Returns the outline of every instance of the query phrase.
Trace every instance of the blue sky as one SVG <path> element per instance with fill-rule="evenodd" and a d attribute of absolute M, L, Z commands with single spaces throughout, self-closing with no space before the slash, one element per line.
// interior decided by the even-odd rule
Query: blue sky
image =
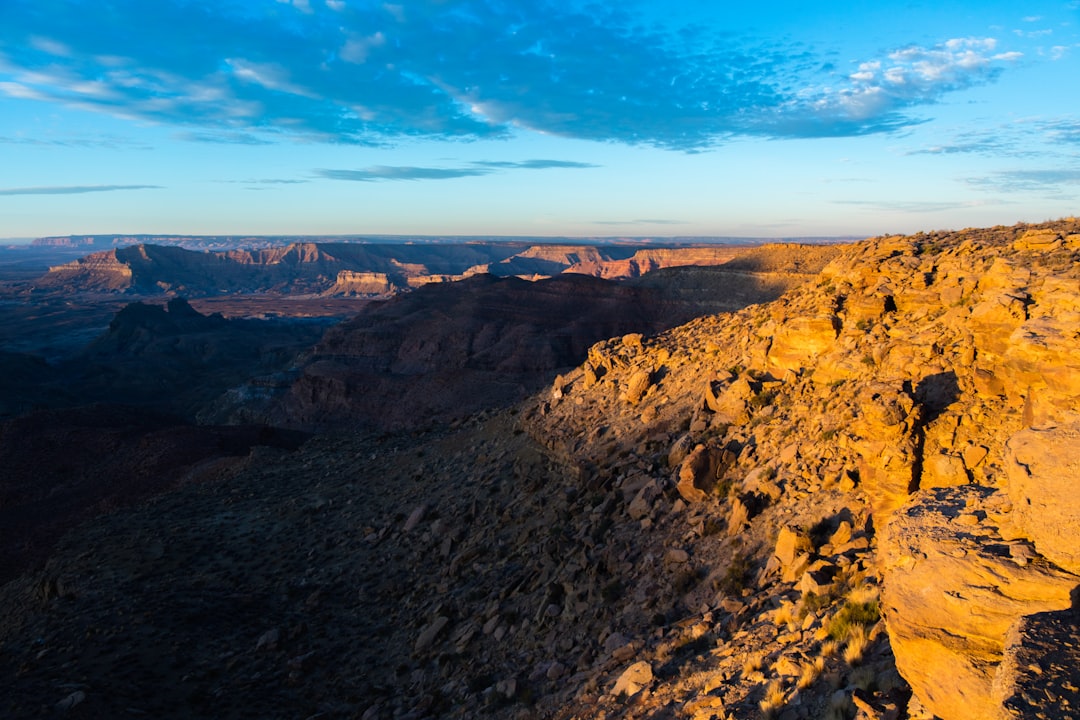
<path fill-rule="evenodd" d="M 802 2 L 566 2 L 471 0 L 377 2 L 337 0 L 0 0 L 0 238 L 82 233 L 273 234 L 438 234 L 670 236 L 705 235 L 764 236 L 863 235 L 1044 220 L 1077 213 L 1080 197 L 1080 0 L 1049 2 Z"/>

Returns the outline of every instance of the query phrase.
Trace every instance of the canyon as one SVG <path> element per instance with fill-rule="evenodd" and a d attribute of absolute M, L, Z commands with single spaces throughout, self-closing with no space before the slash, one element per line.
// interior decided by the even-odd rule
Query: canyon
<path fill-rule="evenodd" d="M 88 513 L 41 559 L 0 587 L 0 672 L 11 681 L 0 705 L 10 718 L 48 714 L 250 717 L 729 718 L 1069 718 L 1080 703 L 1076 640 L 1080 563 L 1074 545 L 1080 513 L 1072 489 L 1080 470 L 1080 221 L 1069 218 L 1043 224 L 878 237 L 840 247 L 742 249 L 714 267 L 655 268 L 638 249 L 620 258 L 531 252 L 471 264 L 549 278 L 533 282 L 478 271 L 453 283 L 419 283 L 322 332 L 310 346 L 184 404 L 202 434 L 248 422 L 317 434 L 212 441 L 229 450 L 185 460 L 188 473 L 107 514 Z M 223 323 L 177 300 L 156 311 L 129 305 L 96 345 L 102 357 L 170 344 L 207 349 L 182 337 Z M 69 267 L 63 281 L 114 292 L 149 288 L 132 265 L 125 281 L 119 249 L 101 272 Z M 260 288 L 323 293 L 343 280 L 321 248 L 308 253 L 320 279 L 284 284 L 268 269 Z M 55 416 L 6 421 L 0 443 L 18 449 Z M 167 285 L 171 292 L 207 287 L 227 276 L 200 270 Z M 52 496 L 66 493 L 59 468 L 29 468 L 52 479 Z M 166 255 L 145 248 L 131 251 L 161 264 Z"/>

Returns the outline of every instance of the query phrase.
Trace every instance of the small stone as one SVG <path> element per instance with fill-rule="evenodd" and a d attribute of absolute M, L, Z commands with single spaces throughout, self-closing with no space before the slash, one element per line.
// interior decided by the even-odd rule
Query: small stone
<path fill-rule="evenodd" d="M 443 616 L 439 616 L 421 632 L 416 641 L 414 647 L 414 652 L 418 653 L 423 651 L 432 645 L 438 635 L 446 626 L 449 622 L 449 618 Z"/>
<path fill-rule="evenodd" d="M 566 673 L 566 666 L 559 662 L 556 661 L 551 663 L 547 670 L 546 675 L 547 678 L 552 681 L 557 680 Z"/>
<path fill-rule="evenodd" d="M 653 680 L 653 671 L 650 663 L 646 661 L 638 661 L 625 670 L 619 678 L 612 691 L 612 695 L 621 695 L 632 696 L 650 684 Z"/>
<path fill-rule="evenodd" d="M 689 554 L 683 549 L 670 549 L 665 556 L 665 560 L 670 563 L 677 564 L 682 564 L 688 562 L 689 558 Z"/>
<path fill-rule="evenodd" d="M 403 528 L 404 532 L 409 532 L 416 528 L 418 524 L 422 521 L 427 511 L 427 505 L 420 505 L 413 510 L 406 522 Z"/>
<path fill-rule="evenodd" d="M 72 693 L 57 703 L 54 708 L 58 711 L 65 712 L 70 710 L 83 702 L 86 698 L 86 693 L 80 690 Z"/>
<path fill-rule="evenodd" d="M 977 515 L 970 513 L 964 513 L 956 516 L 955 523 L 966 526 L 971 526 L 978 525 L 980 521 Z"/>
<path fill-rule="evenodd" d="M 259 638 L 256 645 L 256 651 L 264 650 L 272 651 L 276 649 L 280 639 L 280 632 L 276 627 L 263 633 Z"/>

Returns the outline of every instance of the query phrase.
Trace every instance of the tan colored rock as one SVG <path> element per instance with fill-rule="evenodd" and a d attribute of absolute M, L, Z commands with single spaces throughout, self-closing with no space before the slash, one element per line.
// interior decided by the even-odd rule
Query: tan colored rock
<path fill-rule="evenodd" d="M 644 369 L 638 371 L 631 375 L 627 383 L 627 387 L 624 395 L 626 402 L 632 405 L 638 404 L 652 385 L 652 370 Z"/>
<path fill-rule="evenodd" d="M 924 458 L 920 484 L 920 488 L 946 487 L 966 484 L 969 480 L 964 462 L 961 457 L 949 454 L 937 453 Z"/>
<path fill-rule="evenodd" d="M 699 444 L 685 459 L 680 467 L 677 490 L 688 503 L 704 502 L 715 485 L 717 478 L 717 473 L 721 463 L 721 453 L 716 449 Z"/>
<path fill-rule="evenodd" d="M 893 510 L 904 503 L 915 483 L 914 472 L 917 445 L 914 435 L 914 426 L 918 423 L 919 411 L 912 398 L 900 384 L 884 383 L 867 384 L 861 391 L 857 399 L 859 414 L 849 428 L 854 437 L 853 443 L 859 454 L 858 470 L 859 482 L 869 499 L 875 517 L 882 521 Z"/>
<path fill-rule="evenodd" d="M 617 696 L 623 694 L 630 696 L 634 695 L 653 682 L 653 671 L 650 663 L 646 661 L 639 661 L 627 668 L 620 676 L 612 690 L 612 694 Z"/>
<path fill-rule="evenodd" d="M 1026 232 L 1014 243 L 1014 248 L 1018 250 L 1032 250 L 1046 252 L 1057 249 L 1063 245 L 1060 233 L 1051 229 L 1034 229 Z"/>
<path fill-rule="evenodd" d="M 718 394 L 714 394 L 712 382 L 707 383 L 704 396 L 706 407 L 714 413 L 717 422 L 742 425 L 750 419 L 749 408 L 749 400 L 754 394 L 752 387 L 746 377 L 739 377 L 722 388 Z"/>
<path fill-rule="evenodd" d="M 794 318 L 784 323 L 774 336 L 767 357 L 767 361 L 771 369 L 797 371 L 808 366 L 814 358 L 832 348 L 838 335 L 839 321 L 834 315 L 820 315 L 822 316 Z"/>
<path fill-rule="evenodd" d="M 779 531 L 773 555 L 780 561 L 783 568 L 789 567 L 800 554 L 812 551 L 813 547 L 809 537 L 801 530 L 784 527 Z"/>
<path fill-rule="evenodd" d="M 1080 417 L 1072 423 L 1059 427 L 1041 430 L 1029 429 L 1012 436 L 1006 444 L 1006 471 L 1008 479 L 1008 493 L 1013 503 L 1016 526 L 1024 536 L 1032 540 L 1038 552 L 1066 570 L 1080 574 L 1080 544 L 1077 539 L 1080 523 Z"/>
<path fill-rule="evenodd" d="M 673 468 L 679 466 L 694 449 L 694 443 L 692 435 L 685 433 L 678 438 L 669 450 L 668 457 L 668 466 Z"/>
<path fill-rule="evenodd" d="M 1031 406 L 1031 422 L 1037 425 L 1054 424 L 1076 410 L 1080 401 L 1080 340 L 1077 336 L 1077 329 L 1080 325 L 1080 313 L 1064 313 L 1056 317 L 1041 317 L 1027 321 L 1009 336 L 1007 349 L 1002 360 L 1003 372 L 999 373 L 1007 396 L 1011 399 L 1026 398 Z"/>
<path fill-rule="evenodd" d="M 986 488 L 968 486 L 920 491 L 907 506 L 895 512 L 880 535 L 878 562 L 883 575 L 882 605 L 898 670 L 928 709 L 944 720 L 997 717 L 1001 708 L 991 692 L 994 677 L 1003 656 L 1006 635 L 1017 618 L 1037 612 L 1071 607 L 1070 591 L 1080 583 L 1080 578 L 1046 563 L 1021 564 L 995 550 L 1005 544 L 995 527 L 979 520 L 993 507 L 994 493 Z M 976 523 L 958 524 L 960 517 L 975 518 Z"/>

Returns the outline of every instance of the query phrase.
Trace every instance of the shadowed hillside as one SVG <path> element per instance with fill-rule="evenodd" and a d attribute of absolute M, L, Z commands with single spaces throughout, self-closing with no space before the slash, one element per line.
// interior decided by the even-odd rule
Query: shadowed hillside
<path fill-rule="evenodd" d="M 1075 457 L 1080 457 L 1080 220 L 873 239 L 845 248 L 814 277 L 769 302 L 702 316 L 654 334 L 629 333 L 592 343 L 582 361 L 521 403 L 422 431 L 368 434 L 351 426 L 315 437 L 293 454 L 256 452 L 212 481 L 183 487 L 142 506 L 104 516 L 70 533 L 44 568 L 0 586 L 0 673 L 9 678 L 0 709 L 14 719 L 70 710 L 89 716 L 407 718 L 517 718 L 870 719 L 1067 718 L 1080 703 L 1075 597 L 1080 577 L 1073 530 L 1080 521 Z M 465 368 L 483 333 L 416 334 L 400 359 L 389 351 L 401 346 L 362 325 L 325 341 L 348 361 L 399 362 L 437 372 L 442 350 Z M 481 327 L 507 310 L 475 291 L 469 308 Z M 378 307 L 384 320 L 409 318 L 401 301 Z M 472 289 L 509 282 L 486 278 Z"/>

